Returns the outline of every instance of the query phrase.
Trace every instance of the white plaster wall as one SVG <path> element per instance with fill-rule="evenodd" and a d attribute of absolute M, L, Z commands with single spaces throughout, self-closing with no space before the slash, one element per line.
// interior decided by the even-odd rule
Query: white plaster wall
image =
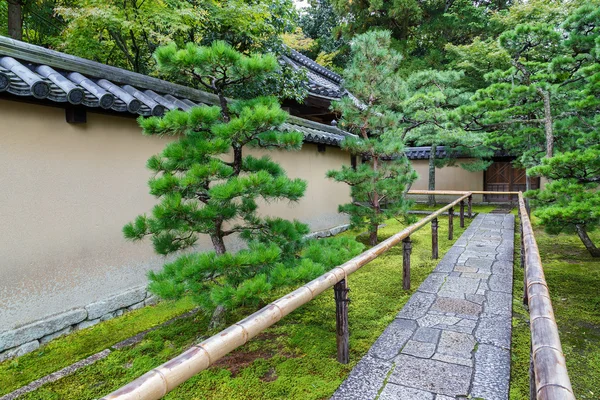
<path fill-rule="evenodd" d="M 80 125 L 66 124 L 64 109 L 0 100 L 0 332 L 71 308 L 83 306 L 145 283 L 147 270 L 160 268 L 164 261 L 162 257 L 154 255 L 148 242 L 132 243 L 124 240 L 121 232 L 122 226 L 141 213 L 149 211 L 155 202 L 146 185 L 150 173 L 145 167 L 146 160 L 165 146 L 166 139 L 143 136 L 135 120 L 129 118 L 88 113 L 88 123 Z M 305 198 L 295 204 L 274 203 L 260 208 L 263 213 L 299 219 L 310 224 L 313 230 L 326 229 L 346 222 L 346 217 L 337 213 L 338 204 L 349 200 L 348 187 L 327 180 L 324 175 L 327 170 L 349 162 L 350 157 L 339 149 L 328 147 L 326 153 L 318 153 L 316 145 L 305 144 L 302 151 L 293 153 L 271 152 L 273 158 L 281 163 L 291 177 L 299 177 L 309 181 Z M 209 248 L 209 240 L 200 241 L 199 249 Z"/>

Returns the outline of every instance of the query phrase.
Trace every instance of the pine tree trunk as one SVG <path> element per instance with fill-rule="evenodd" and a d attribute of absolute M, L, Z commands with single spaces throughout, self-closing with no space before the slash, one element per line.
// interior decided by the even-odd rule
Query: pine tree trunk
<path fill-rule="evenodd" d="M 22 0 L 8 0 L 8 32 L 9 36 L 13 39 L 22 40 L 22 27 L 23 23 L 22 10 Z"/>
<path fill-rule="evenodd" d="M 553 119 L 551 111 L 551 107 L 550 92 L 541 88 L 537 88 L 537 92 L 539 93 L 543 100 L 544 106 L 544 117 L 546 144 L 546 157 L 550 159 L 553 155 L 553 145 L 554 141 L 553 126 Z"/>
<path fill-rule="evenodd" d="M 226 253 L 226 249 L 223 237 L 219 235 L 210 235 L 216 254 L 221 255 Z"/>
<path fill-rule="evenodd" d="M 428 190 L 435 190 L 435 165 L 436 149 L 436 145 L 432 145 L 430 150 L 429 163 Z M 428 202 L 429 206 L 435 206 L 436 204 L 435 195 L 428 195 Z"/>
<path fill-rule="evenodd" d="M 225 324 L 225 314 L 226 310 L 224 306 L 220 305 L 218 305 L 214 311 L 212 315 L 211 319 L 209 323 L 209 329 L 215 329 Z"/>
<path fill-rule="evenodd" d="M 369 243 L 372 247 L 373 246 L 377 245 L 378 241 L 378 224 L 372 224 L 369 230 L 370 234 L 369 239 Z"/>
<path fill-rule="evenodd" d="M 371 224 L 370 235 L 370 245 L 374 246 L 377 244 L 378 228 L 378 222 L 376 221 Z M 375 186 L 373 192 L 372 202 L 373 208 L 377 217 L 379 215 L 380 211 L 379 195 Z M 372 165 L 373 167 L 373 171 L 377 172 L 378 168 L 378 156 L 373 155 L 373 161 Z"/>
<path fill-rule="evenodd" d="M 587 233 L 584 225 L 577 224 L 575 226 L 579 237 L 586 248 L 592 257 L 600 257 L 600 250 L 596 247 Z"/>

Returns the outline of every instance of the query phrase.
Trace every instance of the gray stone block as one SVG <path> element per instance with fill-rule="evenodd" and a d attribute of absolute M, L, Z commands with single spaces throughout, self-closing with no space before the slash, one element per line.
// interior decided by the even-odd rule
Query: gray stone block
<path fill-rule="evenodd" d="M 412 320 L 396 319 L 388 326 L 369 350 L 368 355 L 374 358 L 386 360 L 390 360 L 399 354 L 401 350 L 417 328 L 416 322 Z"/>
<path fill-rule="evenodd" d="M 404 354 L 411 355 L 416 357 L 425 358 L 430 358 L 434 353 L 436 349 L 436 345 L 433 343 L 422 342 L 411 340 L 410 339 L 402 349 L 401 353 Z"/>
<path fill-rule="evenodd" d="M 159 300 L 158 296 L 152 295 L 151 295 L 144 300 L 144 305 L 147 306 L 158 304 Z"/>
<path fill-rule="evenodd" d="M 513 281 L 511 273 L 505 273 L 503 274 L 495 274 L 490 277 L 489 282 L 489 289 L 492 291 L 508 293 L 512 293 L 512 285 Z"/>
<path fill-rule="evenodd" d="M 447 275 L 444 273 L 439 273 L 433 272 L 427 277 L 419 287 L 418 291 L 429 293 L 436 293 L 444 282 Z"/>
<path fill-rule="evenodd" d="M 490 317 L 486 316 L 481 316 L 478 326 L 475 331 L 475 338 L 480 344 L 490 344 L 505 349 L 510 349 L 511 333 L 511 316 L 499 315 L 495 315 Z"/>
<path fill-rule="evenodd" d="M 87 314 L 84 309 L 75 309 L 38 321 L 20 327 L 16 329 L 0 333 L 0 351 L 18 346 L 33 341 L 62 330 L 67 327 L 82 321 L 86 318 Z"/>
<path fill-rule="evenodd" d="M 472 368 L 459 365 L 452 365 L 447 363 L 434 360 L 417 358 L 401 354 L 395 360 L 396 367 L 390 376 L 388 382 L 406 386 L 434 393 L 452 396 L 463 395 L 467 395 L 470 383 L 472 372 Z"/>
<path fill-rule="evenodd" d="M 418 323 L 420 327 L 431 327 L 453 325 L 461 320 L 459 318 L 451 316 L 426 314 L 423 318 L 418 319 Z"/>
<path fill-rule="evenodd" d="M 397 318 L 412 319 L 416 319 L 426 314 L 427 311 L 436 298 L 434 294 L 425 293 L 421 292 L 415 292 L 408 301 L 400 312 L 398 313 Z"/>
<path fill-rule="evenodd" d="M 139 309 L 144 307 L 145 305 L 145 300 L 138 303 L 132 305 L 128 307 L 127 308 L 128 311 L 131 311 Z"/>
<path fill-rule="evenodd" d="M 57 338 L 65 335 L 73 331 L 72 325 L 59 331 L 49 335 L 47 335 L 43 337 L 39 340 L 40 344 L 41 345 L 45 344 Z"/>
<path fill-rule="evenodd" d="M 0 362 L 13 358 L 18 357 L 31 352 L 39 348 L 40 342 L 36 340 L 23 344 L 15 348 L 10 349 L 0 353 Z"/>
<path fill-rule="evenodd" d="M 450 292 L 455 292 L 467 294 L 474 294 L 476 291 L 480 281 L 479 279 L 475 279 L 460 277 L 453 277 L 449 276 L 446 281 L 442 286 L 441 291 Z"/>
<path fill-rule="evenodd" d="M 512 297 L 511 293 L 488 291 L 486 294 L 487 301 L 483 305 L 483 315 L 488 316 L 498 315 L 511 316 L 512 314 Z"/>
<path fill-rule="evenodd" d="M 119 309 L 128 307 L 132 305 L 143 301 L 146 297 L 146 291 L 145 287 L 139 287 L 98 302 L 93 303 L 85 307 L 88 313 L 88 319 L 93 320 L 101 317 L 101 316 Z"/>
<path fill-rule="evenodd" d="M 471 359 L 471 353 L 475 346 L 475 340 L 472 335 L 451 331 L 443 330 L 440 338 L 436 352 L 442 354 L 465 359 Z"/>
<path fill-rule="evenodd" d="M 465 265 L 477 268 L 491 268 L 492 265 L 494 261 L 493 259 L 486 258 L 482 258 L 476 257 L 478 258 L 470 258 L 466 260 Z"/>
<path fill-rule="evenodd" d="M 99 318 L 92 320 L 87 320 L 77 324 L 76 329 L 79 330 L 88 328 L 93 326 L 101 322 L 101 319 Z"/>
<path fill-rule="evenodd" d="M 449 312 L 457 314 L 479 315 L 482 309 L 481 305 L 462 299 L 458 299 L 443 297 L 441 297 L 436 299 L 430 310 L 436 310 L 434 311 Z"/>
<path fill-rule="evenodd" d="M 473 367 L 473 360 L 470 358 L 465 358 L 457 357 L 445 354 L 435 353 L 431 358 L 431 359 L 451 364 L 461 365 L 469 367 Z"/>
<path fill-rule="evenodd" d="M 419 327 L 413 335 L 412 340 L 437 344 L 441 333 L 442 332 L 438 329 L 426 327 Z"/>
<path fill-rule="evenodd" d="M 368 356 L 364 356 L 351 372 L 348 377 L 340 386 L 332 396 L 330 400 L 372 400 L 376 398 L 389 372 L 394 367 L 392 363 L 378 359 L 374 359 Z"/>
<path fill-rule="evenodd" d="M 510 351 L 507 349 L 502 349 L 492 346 L 484 344 L 480 344 L 475 355 L 475 362 L 477 367 L 474 374 L 471 394 L 473 398 L 482 398 L 488 400 L 504 400 L 508 399 L 509 393 L 510 371 Z"/>
<path fill-rule="evenodd" d="M 429 392 L 394 384 L 389 382 L 384 388 L 379 397 L 379 400 L 398 400 L 402 399 L 411 400 L 434 400 L 434 394 Z"/>

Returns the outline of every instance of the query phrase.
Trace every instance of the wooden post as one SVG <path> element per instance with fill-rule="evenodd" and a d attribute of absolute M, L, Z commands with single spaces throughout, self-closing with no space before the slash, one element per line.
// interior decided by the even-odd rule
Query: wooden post
<path fill-rule="evenodd" d="M 531 347 L 530 348 L 530 353 L 529 374 L 529 379 L 530 397 L 529 395 L 530 400 L 535 400 L 537 399 L 537 395 L 536 380 L 534 366 L 533 355 L 533 351 Z"/>
<path fill-rule="evenodd" d="M 448 210 L 449 216 L 448 237 L 448 240 L 453 240 L 453 221 L 454 211 L 454 207 L 452 207 Z"/>
<path fill-rule="evenodd" d="M 348 317 L 348 293 L 349 290 L 346 285 L 346 280 L 344 279 L 334 285 L 334 296 L 336 304 L 336 330 L 337 352 L 337 361 L 344 364 L 349 364 L 349 340 Z"/>
<path fill-rule="evenodd" d="M 464 210 L 465 206 L 464 201 L 463 199 L 460 203 L 460 227 L 463 228 L 464 228 Z"/>
<path fill-rule="evenodd" d="M 435 218 L 431 220 L 432 240 L 432 259 L 437 259 L 439 258 L 438 249 L 438 220 L 439 219 Z"/>
<path fill-rule="evenodd" d="M 403 239 L 403 290 L 410 290 L 411 279 L 410 278 L 410 257 L 412 246 L 410 236 Z"/>
<path fill-rule="evenodd" d="M 528 307 L 527 279 L 526 268 L 526 264 L 524 244 L 524 233 L 522 216 L 519 210 L 519 216 L 520 224 L 519 222 L 520 238 L 520 265 L 524 272 L 523 285 L 523 294 L 522 301 L 525 307 Z"/>
<path fill-rule="evenodd" d="M 468 217 L 471 218 L 472 218 L 472 196 L 471 194 L 468 198 Z"/>

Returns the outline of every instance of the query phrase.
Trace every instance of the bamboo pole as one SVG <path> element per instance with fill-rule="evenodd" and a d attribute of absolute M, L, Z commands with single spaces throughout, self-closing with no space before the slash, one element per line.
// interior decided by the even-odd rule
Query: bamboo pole
<path fill-rule="evenodd" d="M 460 227 L 463 228 L 464 228 L 465 206 L 464 200 L 460 202 Z"/>
<path fill-rule="evenodd" d="M 225 355 L 244 344 L 267 328 L 271 326 L 296 309 L 310 301 L 400 242 L 425 225 L 469 196 L 470 192 L 460 192 L 461 197 L 394 235 L 377 245 L 299 288 L 264 307 L 258 311 L 191 348 L 176 357 L 152 370 L 114 392 L 101 399 L 106 400 L 155 400 L 159 399 L 196 374 L 206 369 L 212 364 Z"/>
<path fill-rule="evenodd" d="M 526 289 L 530 315 L 530 321 L 533 371 L 532 376 L 535 382 L 536 400 L 571 400 L 575 399 L 568 374 L 550 298 L 548 287 L 545 279 L 538 247 L 536 242 L 524 199 L 521 192 L 519 195 L 519 209 L 521 217 L 523 243 L 525 258 Z"/>

